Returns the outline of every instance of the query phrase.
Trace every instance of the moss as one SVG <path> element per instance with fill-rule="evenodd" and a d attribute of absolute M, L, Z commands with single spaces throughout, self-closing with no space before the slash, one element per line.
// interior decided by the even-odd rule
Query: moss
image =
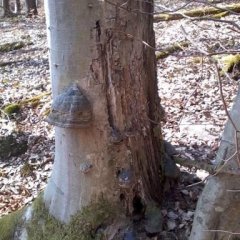
<path fill-rule="evenodd" d="M 22 224 L 22 222 L 21 218 L 23 214 L 23 209 L 17 211 L 2 217 L 0 220 L 0 239 L 3 240 L 9 240 L 13 239 L 16 228 Z"/>
<path fill-rule="evenodd" d="M 21 108 L 20 104 L 16 103 L 11 103 L 13 104 L 9 104 L 3 108 L 3 110 L 7 115 L 11 115 L 15 113 L 18 113 L 19 112 Z"/>
<path fill-rule="evenodd" d="M 63 224 L 50 215 L 45 207 L 43 202 L 42 197 L 40 197 L 34 201 L 33 208 L 33 215 L 31 221 L 27 223 L 28 240 L 80 240 L 103 239 L 103 232 L 97 230 L 104 229 L 105 226 L 109 225 L 116 216 L 117 211 L 117 207 L 115 207 L 110 203 L 104 199 L 100 199 L 96 202 L 92 203 L 88 206 L 84 208 L 72 218 L 69 224 Z"/>
<path fill-rule="evenodd" d="M 226 12 L 222 12 L 217 14 L 212 15 L 213 18 L 219 19 L 228 15 L 229 15 L 229 12 L 228 11 L 224 11 Z"/>
<path fill-rule="evenodd" d="M 189 46 L 189 43 L 185 41 L 180 41 L 182 42 L 177 42 L 170 46 L 157 53 L 156 54 L 156 58 L 157 60 L 162 59 L 167 57 L 173 53 L 179 51 L 183 51 L 184 49 L 185 48 Z"/>
<path fill-rule="evenodd" d="M 155 22 L 162 21 L 178 20 L 181 19 L 185 18 L 186 16 L 194 18 L 195 17 L 218 16 L 224 15 L 231 14 L 231 11 L 238 12 L 236 13 L 240 12 L 240 4 L 238 3 L 235 4 L 225 5 L 223 9 L 219 9 L 214 7 L 208 7 L 202 8 L 204 7 L 199 8 L 191 9 L 183 11 L 176 12 L 169 14 L 158 14 L 154 16 L 154 18 Z M 230 11 L 228 11 L 224 10 L 226 9 Z"/>
<path fill-rule="evenodd" d="M 24 42 L 20 41 L 18 42 L 7 43 L 0 45 L 0 52 L 7 52 L 18 49 L 23 48 L 25 46 Z"/>
<path fill-rule="evenodd" d="M 46 92 L 41 94 L 40 94 L 36 96 L 26 99 L 20 101 L 16 103 L 11 103 L 7 105 L 3 108 L 3 110 L 7 115 L 11 115 L 15 113 L 18 113 L 21 109 L 21 108 L 25 106 L 36 107 L 40 104 L 42 98 L 46 97 L 44 96 L 48 96 L 52 93 L 48 92 Z"/>
<path fill-rule="evenodd" d="M 28 99 L 23 100 L 19 103 L 22 105 L 28 105 L 26 104 L 33 106 L 35 106 L 39 104 L 41 99 L 46 96 L 50 95 L 52 93 L 50 92 L 47 92 L 43 93 L 39 95 L 32 97 Z"/>
<path fill-rule="evenodd" d="M 221 61 L 223 64 L 224 65 L 222 69 L 222 73 L 226 72 L 231 73 L 235 65 L 239 65 L 240 63 L 240 54 L 235 54 L 237 55 L 228 55 L 221 58 Z"/>
<path fill-rule="evenodd" d="M 33 171 L 33 166 L 28 163 L 25 163 L 20 170 L 20 173 L 22 177 L 26 177 L 32 175 Z"/>
<path fill-rule="evenodd" d="M 191 59 L 194 64 L 202 64 L 203 62 L 203 57 L 194 57 Z"/>

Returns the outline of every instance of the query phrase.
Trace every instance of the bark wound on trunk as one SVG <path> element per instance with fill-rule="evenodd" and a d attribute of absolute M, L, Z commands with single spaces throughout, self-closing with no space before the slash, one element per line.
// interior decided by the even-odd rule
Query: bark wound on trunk
<path fill-rule="evenodd" d="M 110 18 L 115 20 L 107 27 L 98 22 L 99 29 L 97 33 L 101 32 L 103 35 L 101 39 L 103 43 L 99 49 L 99 55 L 101 58 L 103 73 L 106 83 L 106 94 L 108 118 L 111 136 L 109 137 L 113 144 L 110 150 L 116 159 L 116 178 L 124 171 L 132 171 L 133 177 L 131 184 L 128 187 L 130 191 L 120 190 L 120 199 L 126 198 L 130 199 L 131 204 L 139 200 L 143 197 L 147 200 L 153 200 L 160 202 L 162 197 L 162 193 L 161 147 L 161 131 L 157 131 L 160 133 L 157 137 L 154 130 L 161 129 L 160 125 L 155 124 L 160 122 L 160 117 L 157 110 L 160 103 L 157 91 L 157 85 L 155 67 L 155 51 L 143 44 L 142 41 L 148 42 L 151 46 L 155 46 L 154 35 L 152 28 L 152 19 L 141 14 L 127 13 L 121 9 L 117 9 L 114 16 Z M 142 4 L 143 11 L 152 11 L 150 4 Z M 130 3 L 129 8 L 135 9 L 139 7 L 137 3 Z M 98 34 L 97 40 L 100 34 Z"/>

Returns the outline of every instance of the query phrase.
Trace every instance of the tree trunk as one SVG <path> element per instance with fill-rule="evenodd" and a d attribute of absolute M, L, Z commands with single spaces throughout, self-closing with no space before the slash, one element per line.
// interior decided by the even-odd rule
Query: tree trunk
<path fill-rule="evenodd" d="M 80 90 L 91 103 L 93 115 L 93 119 L 90 126 L 78 128 L 62 128 L 64 122 L 59 123 L 56 128 L 55 159 L 52 174 L 44 194 L 44 201 L 51 214 L 63 222 L 68 222 L 72 216 L 83 207 L 102 196 L 111 201 L 123 203 L 128 214 L 134 214 L 142 210 L 138 208 L 136 201 L 143 203 L 153 200 L 160 202 L 162 198 L 163 179 L 162 166 L 162 154 L 160 118 L 160 103 L 157 90 L 155 55 L 154 49 L 145 44 L 155 45 L 153 27 L 153 20 L 151 14 L 140 14 L 137 10 L 152 13 L 152 3 L 141 1 L 120 1 L 112 0 L 112 5 L 104 1 L 96 1 L 50 0 L 45 2 L 50 50 L 50 62 L 53 97 L 56 100 L 60 94 L 77 84 Z M 88 172 L 84 170 L 84 166 L 89 166 Z M 119 8 L 123 3 L 126 10 Z M 134 8 L 135 12 L 127 11 Z"/>
<path fill-rule="evenodd" d="M 4 16 L 5 17 L 11 16 L 10 5 L 9 0 L 3 0 L 3 4 Z"/>
<path fill-rule="evenodd" d="M 191 233 L 190 240 L 207 240 L 211 239 L 218 240 L 226 240 L 230 239 L 231 233 L 239 233 L 240 225 L 239 219 L 240 211 L 240 192 L 239 194 L 240 186 L 240 180 L 238 175 L 225 174 L 220 172 L 217 176 L 211 177 L 207 183 L 198 202 L 197 208 L 194 219 L 193 228 Z M 220 167 L 223 161 L 229 159 L 226 164 L 225 168 L 229 171 L 239 169 L 239 164 L 237 154 L 233 155 L 236 151 L 236 135 L 239 143 L 240 139 L 239 133 L 236 134 L 236 132 L 231 122 L 229 120 L 225 127 L 216 161 Z M 235 102 L 231 111 L 231 118 L 238 129 L 240 129 L 240 116 L 239 112 L 240 104 L 240 89 L 239 89 Z M 208 231 L 210 230 L 216 230 L 214 231 Z M 236 235 L 239 237 L 240 234 Z M 231 239 L 236 239 L 232 237 Z"/>
<path fill-rule="evenodd" d="M 37 15 L 38 13 L 37 9 L 37 5 L 36 0 L 27 0 L 25 1 L 27 10 L 27 16 Z"/>
<path fill-rule="evenodd" d="M 15 5 L 15 12 L 16 14 L 20 14 L 21 10 L 21 5 L 20 0 L 16 0 Z"/>

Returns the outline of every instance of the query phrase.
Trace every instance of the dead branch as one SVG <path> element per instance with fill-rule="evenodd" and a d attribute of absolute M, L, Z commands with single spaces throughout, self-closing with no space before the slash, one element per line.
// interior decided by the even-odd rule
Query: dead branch
<path fill-rule="evenodd" d="M 228 159 L 224 160 L 223 158 L 224 164 L 220 166 L 218 165 L 213 165 L 203 162 L 193 161 L 188 159 L 184 159 L 179 157 L 174 157 L 175 162 L 180 165 L 188 168 L 192 168 L 201 169 L 206 171 L 213 176 L 215 176 L 221 173 L 233 175 L 240 175 L 240 169 L 238 169 L 226 168 L 226 166 L 234 157 L 237 153 L 237 150 L 235 153 L 231 155 Z"/>
<path fill-rule="evenodd" d="M 154 16 L 154 22 L 177 20 L 178 20 L 182 19 L 186 17 L 193 18 L 203 17 L 224 13 L 224 12 L 228 11 L 229 14 L 238 13 L 240 13 L 240 4 L 233 4 L 229 5 L 226 5 L 222 7 L 209 7 L 199 8 L 192 10 L 188 10 L 180 12 L 168 13 L 164 13 L 158 14 Z"/>
<path fill-rule="evenodd" d="M 174 44 L 166 48 L 161 51 L 160 49 L 160 51 L 156 53 L 156 58 L 157 60 L 162 59 L 167 57 L 173 53 L 177 51 L 184 51 L 184 47 L 185 48 L 189 46 L 189 42 L 187 41 L 183 41 L 175 43 Z"/>

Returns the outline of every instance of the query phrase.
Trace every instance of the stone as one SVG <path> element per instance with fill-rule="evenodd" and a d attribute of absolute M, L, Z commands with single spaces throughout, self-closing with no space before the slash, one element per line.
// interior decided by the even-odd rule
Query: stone
<path fill-rule="evenodd" d="M 158 207 L 154 206 L 151 206 L 147 208 L 145 216 L 146 220 L 144 225 L 146 232 L 151 234 L 156 233 L 158 233 L 162 231 L 163 225 L 163 218 L 161 212 L 161 211 Z"/>
<path fill-rule="evenodd" d="M 0 137 L 0 160 L 4 161 L 8 159 L 9 157 L 14 156 L 19 156 L 27 151 L 28 147 L 27 142 L 27 140 L 23 139 L 22 135 L 20 134 L 15 134 L 17 135 L 10 134 L 12 135 L 4 136 Z"/>

